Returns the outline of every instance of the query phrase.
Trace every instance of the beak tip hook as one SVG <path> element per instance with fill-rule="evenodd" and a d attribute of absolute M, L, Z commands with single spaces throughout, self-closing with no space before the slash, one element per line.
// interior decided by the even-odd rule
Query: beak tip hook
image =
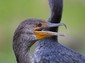
<path fill-rule="evenodd" d="M 62 23 L 62 26 L 66 27 L 65 28 L 66 30 L 67 28 L 66 24 Z"/>

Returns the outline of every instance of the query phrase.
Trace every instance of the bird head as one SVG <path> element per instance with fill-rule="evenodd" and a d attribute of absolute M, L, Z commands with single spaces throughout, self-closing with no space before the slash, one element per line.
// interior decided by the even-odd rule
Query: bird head
<path fill-rule="evenodd" d="M 18 27 L 15 32 L 13 40 L 16 41 L 14 40 L 20 41 L 20 40 L 24 42 L 25 41 L 30 41 L 30 42 L 44 39 L 48 37 L 57 36 L 63 36 L 63 34 L 60 34 L 56 32 L 49 31 L 49 28 L 61 26 L 65 26 L 65 24 L 61 23 L 56 23 L 58 24 L 48 22 L 44 20 L 38 19 L 29 19 L 24 21 L 18 26 Z"/>
<path fill-rule="evenodd" d="M 37 23 L 35 24 L 37 24 L 34 28 L 34 32 L 33 30 L 34 34 L 35 35 L 36 35 L 37 40 L 41 40 L 47 38 L 47 37 L 58 36 L 64 36 L 64 34 L 61 34 L 57 32 L 49 31 L 49 29 L 53 27 L 53 28 L 56 27 L 61 26 L 65 26 L 65 28 L 67 28 L 65 24 L 63 23 L 57 23 L 57 24 L 44 21 L 45 20 L 41 20 Z"/>

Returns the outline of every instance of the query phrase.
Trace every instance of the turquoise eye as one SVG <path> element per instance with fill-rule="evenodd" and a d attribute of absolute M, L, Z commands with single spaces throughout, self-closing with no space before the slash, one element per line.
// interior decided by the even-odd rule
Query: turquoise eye
<path fill-rule="evenodd" d="M 36 25 L 39 27 L 41 27 L 43 25 L 40 23 Z"/>

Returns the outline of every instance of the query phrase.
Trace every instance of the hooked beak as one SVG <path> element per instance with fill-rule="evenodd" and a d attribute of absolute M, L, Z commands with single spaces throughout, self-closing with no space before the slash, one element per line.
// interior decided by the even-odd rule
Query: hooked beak
<path fill-rule="evenodd" d="M 56 23 L 58 24 L 53 23 L 49 23 L 48 26 L 49 28 L 53 27 L 64 26 L 67 30 L 67 26 L 63 23 Z"/>
<path fill-rule="evenodd" d="M 64 34 L 61 34 L 57 32 L 47 31 L 43 31 L 42 29 L 50 28 L 53 27 L 64 26 L 66 28 L 68 27 L 63 23 L 54 24 L 56 23 L 50 23 L 46 22 L 45 25 L 43 23 L 44 27 L 37 27 L 34 29 L 34 33 L 36 36 L 38 40 L 40 40 L 48 37 L 57 36 L 64 36 Z"/>

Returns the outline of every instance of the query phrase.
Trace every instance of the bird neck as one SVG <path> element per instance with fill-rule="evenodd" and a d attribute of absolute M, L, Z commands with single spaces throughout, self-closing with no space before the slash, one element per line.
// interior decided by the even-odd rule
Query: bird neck
<path fill-rule="evenodd" d="M 59 23 L 61 19 L 62 15 L 63 5 L 63 0 L 48 0 L 49 2 L 50 7 L 51 11 L 51 15 L 49 19 L 50 22 L 55 23 Z"/>
<path fill-rule="evenodd" d="M 30 47 L 32 46 L 29 46 L 29 39 L 28 41 L 24 35 L 20 37 L 18 37 L 16 35 L 15 39 L 13 41 L 13 49 L 16 57 L 17 63 L 31 63 L 30 56 Z M 17 39 L 16 41 L 16 36 L 17 38 Z"/>
<path fill-rule="evenodd" d="M 49 22 L 54 23 L 60 23 L 62 15 L 63 5 L 63 0 L 48 0 L 49 2 L 49 3 L 51 14 L 48 20 Z M 54 27 L 56 28 L 50 28 L 50 31 L 57 32 L 58 32 L 58 27 Z"/>
<path fill-rule="evenodd" d="M 53 46 L 53 48 L 55 44 L 56 46 L 58 43 L 58 42 L 56 38 L 57 37 L 48 37 L 50 38 L 46 38 L 37 42 L 36 43 L 36 48 L 40 49 L 41 48 L 49 48 Z"/>

